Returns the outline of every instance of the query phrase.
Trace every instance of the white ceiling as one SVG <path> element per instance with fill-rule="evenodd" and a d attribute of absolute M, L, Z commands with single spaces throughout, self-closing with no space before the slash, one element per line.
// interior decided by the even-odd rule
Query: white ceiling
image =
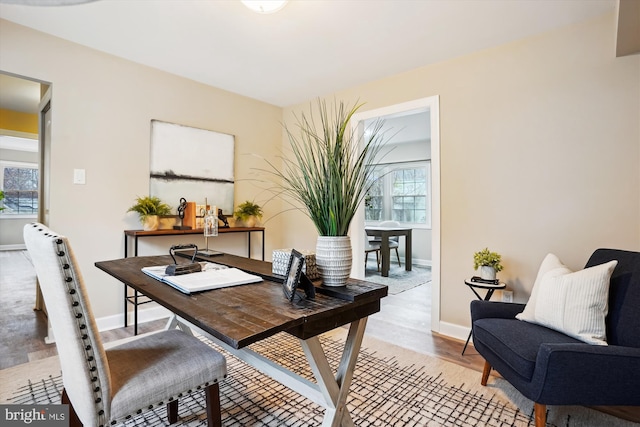
<path fill-rule="evenodd" d="M 278 106 L 288 106 L 367 82 L 551 30 L 597 16 L 615 9 L 616 0 L 291 0 L 280 12 L 263 16 L 250 11 L 237 0 L 102 0 L 82 5 L 51 7 L 0 4 L 0 17 L 98 50 Z"/>

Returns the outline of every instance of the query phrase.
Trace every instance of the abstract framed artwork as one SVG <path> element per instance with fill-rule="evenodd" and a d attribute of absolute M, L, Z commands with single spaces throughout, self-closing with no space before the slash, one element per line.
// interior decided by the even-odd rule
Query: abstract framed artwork
<path fill-rule="evenodd" d="M 151 120 L 150 171 L 150 195 L 155 196 L 174 207 L 178 205 L 181 198 L 201 204 L 207 199 L 208 205 L 214 205 L 226 213 L 232 213 L 234 208 L 234 136 L 228 134 L 155 120 Z"/>

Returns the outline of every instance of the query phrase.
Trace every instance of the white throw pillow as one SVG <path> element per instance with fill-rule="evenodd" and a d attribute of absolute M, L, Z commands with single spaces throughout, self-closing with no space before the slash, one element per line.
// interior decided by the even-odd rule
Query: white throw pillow
<path fill-rule="evenodd" d="M 549 254 L 544 260 L 533 288 L 531 297 L 523 312 L 515 317 L 519 319 L 545 326 L 590 344 L 607 345 L 605 320 L 608 310 L 608 294 L 611 275 L 618 262 L 614 261 L 573 272 L 563 265 L 555 255 Z"/>

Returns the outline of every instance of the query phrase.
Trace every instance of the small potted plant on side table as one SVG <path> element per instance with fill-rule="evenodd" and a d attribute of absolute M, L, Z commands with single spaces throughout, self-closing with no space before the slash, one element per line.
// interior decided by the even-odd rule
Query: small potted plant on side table
<path fill-rule="evenodd" d="M 474 270 L 478 270 L 480 267 L 480 278 L 487 280 L 496 280 L 496 273 L 503 269 L 501 262 L 501 255 L 495 252 L 491 252 L 488 248 L 486 248 L 478 252 L 474 253 L 473 257 L 474 261 Z"/>

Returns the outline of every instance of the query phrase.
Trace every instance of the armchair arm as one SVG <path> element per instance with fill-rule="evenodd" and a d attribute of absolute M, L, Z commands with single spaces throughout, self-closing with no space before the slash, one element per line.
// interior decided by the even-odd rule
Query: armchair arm
<path fill-rule="evenodd" d="M 640 405 L 640 394 L 638 390 L 640 383 L 640 348 L 616 346 L 602 346 L 577 343 L 565 344 L 542 344 L 538 352 L 533 381 L 541 383 L 540 395 L 536 402 L 549 404 L 590 405 Z"/>
<path fill-rule="evenodd" d="M 476 300 L 473 300 L 470 306 L 472 322 L 482 318 L 515 318 L 516 315 L 524 310 L 525 304 L 514 303 L 496 302 Z"/>

